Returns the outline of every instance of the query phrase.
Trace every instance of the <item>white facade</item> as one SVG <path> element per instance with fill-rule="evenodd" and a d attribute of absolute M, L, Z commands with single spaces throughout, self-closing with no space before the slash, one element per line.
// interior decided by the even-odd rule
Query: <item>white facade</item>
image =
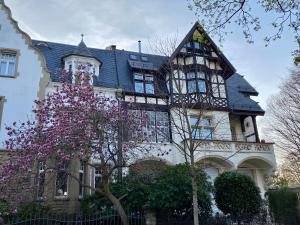
<path fill-rule="evenodd" d="M 0 116 L 2 115 L 0 127 L 0 149 L 4 149 L 4 141 L 7 137 L 6 133 L 5 126 L 11 126 L 14 122 L 31 120 L 34 119 L 31 112 L 34 105 L 34 100 L 43 96 L 42 90 L 43 82 L 45 82 L 45 74 L 43 66 L 43 58 L 31 45 L 31 41 L 30 37 L 19 29 L 16 22 L 11 17 L 10 10 L 1 4 L 0 5 L 0 51 L 5 49 L 16 53 L 16 61 L 15 72 L 13 77 L 0 76 L 0 97 L 5 100 L 1 102 L 2 106 L 0 106 Z"/>
<path fill-rule="evenodd" d="M 273 173 L 276 168 L 276 161 L 274 152 L 273 143 L 263 143 L 251 141 L 246 142 L 246 136 L 249 132 L 242 132 L 240 127 L 239 138 L 242 140 L 236 141 L 232 140 L 231 126 L 232 122 L 230 120 L 229 113 L 220 111 L 211 111 L 204 114 L 211 117 L 214 124 L 215 129 L 213 133 L 213 140 L 202 140 L 195 155 L 195 160 L 204 170 L 209 175 L 209 180 L 213 183 L 215 178 L 222 172 L 230 170 L 237 170 L 252 177 L 253 179 L 260 189 L 263 198 L 267 188 L 266 179 Z M 152 148 L 157 149 L 157 152 L 153 152 L 142 159 L 150 159 L 157 160 L 156 153 L 165 152 L 169 152 L 162 157 L 165 162 L 170 165 L 185 163 L 185 159 L 181 150 L 176 147 L 176 144 L 183 144 L 181 136 L 177 133 L 174 127 L 172 129 L 172 141 L 177 143 L 156 143 L 152 144 Z M 191 110 L 190 114 L 192 115 L 201 112 L 196 110 Z M 248 129 L 253 131 L 253 124 L 250 119 L 252 126 L 249 125 Z M 178 124 L 181 122 L 177 118 Z M 174 114 L 172 118 L 176 118 Z M 237 121 L 233 121 L 234 124 Z"/>

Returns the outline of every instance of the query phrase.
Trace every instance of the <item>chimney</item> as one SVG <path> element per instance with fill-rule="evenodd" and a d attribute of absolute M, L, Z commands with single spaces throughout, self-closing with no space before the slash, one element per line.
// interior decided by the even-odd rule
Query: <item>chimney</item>
<path fill-rule="evenodd" d="M 116 45 L 110 45 L 105 48 L 107 50 L 116 50 Z"/>
<path fill-rule="evenodd" d="M 141 41 L 139 39 L 138 44 L 139 53 L 141 53 Z"/>

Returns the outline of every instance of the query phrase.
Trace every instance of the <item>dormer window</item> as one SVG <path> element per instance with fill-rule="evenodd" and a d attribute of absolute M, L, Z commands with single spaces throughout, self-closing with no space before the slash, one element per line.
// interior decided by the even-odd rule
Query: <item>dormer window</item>
<path fill-rule="evenodd" d="M 131 54 L 130 57 L 131 60 L 137 60 L 137 56 L 133 54 Z"/>
<path fill-rule="evenodd" d="M 148 61 L 148 57 L 146 56 L 141 56 L 141 60 L 144 61 Z"/>
<path fill-rule="evenodd" d="M 85 44 L 83 40 L 83 36 L 82 34 L 82 39 L 78 46 L 74 48 L 67 54 L 63 57 L 64 63 L 64 70 L 72 74 L 72 82 L 75 83 L 79 81 L 77 75 L 80 74 L 84 74 L 86 77 L 89 76 L 89 79 L 85 79 L 86 81 L 89 80 L 91 85 L 92 83 L 93 85 L 93 77 L 95 76 L 99 76 L 100 68 L 102 64 L 102 62 L 98 58 L 93 55 L 93 51 L 90 50 Z"/>
<path fill-rule="evenodd" d="M 76 69 L 74 74 L 75 78 L 75 83 L 82 83 L 83 81 L 83 84 L 92 84 L 93 82 L 93 77 L 95 74 L 95 70 L 94 65 L 93 65 L 89 63 L 85 63 L 85 64 L 82 62 L 76 62 L 75 65 L 76 65 Z"/>
<path fill-rule="evenodd" d="M 135 92 L 140 93 L 150 94 L 154 94 L 154 79 L 152 74 L 146 74 L 138 73 L 134 73 L 134 80 L 135 88 Z"/>

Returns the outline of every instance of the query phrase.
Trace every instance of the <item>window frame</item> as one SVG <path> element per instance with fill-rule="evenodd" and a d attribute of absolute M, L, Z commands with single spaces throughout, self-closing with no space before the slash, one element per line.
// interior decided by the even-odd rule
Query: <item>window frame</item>
<path fill-rule="evenodd" d="M 207 77 L 205 72 L 200 70 L 199 71 L 195 70 L 197 71 L 190 71 L 186 73 L 186 81 L 187 89 L 186 89 L 188 94 L 197 94 L 195 93 L 206 94 L 207 92 L 207 81 L 206 77 Z M 189 85 L 192 81 L 193 82 L 195 86 L 195 91 L 190 91 Z M 204 83 L 205 85 L 205 89 L 203 92 L 200 87 L 200 82 Z M 194 75 L 194 77 L 190 78 L 188 76 L 189 73 L 193 73 Z M 203 73 L 204 75 L 204 77 L 199 76 L 198 73 Z"/>
<path fill-rule="evenodd" d="M 213 73 L 211 76 L 211 80 L 212 96 L 215 98 L 219 98 L 226 99 L 227 97 L 226 89 L 225 85 L 225 81 L 223 77 L 219 74 L 217 73 Z M 221 96 L 221 91 L 220 86 L 223 86 L 224 90 L 224 97 Z M 216 77 L 216 81 L 213 80 L 214 75 Z M 216 86 L 216 90 L 214 90 L 214 86 Z M 217 91 L 217 97 L 215 94 Z M 222 81 L 218 79 L 220 79 L 221 77 Z"/>
<path fill-rule="evenodd" d="M 213 118 L 210 116 L 203 116 L 202 118 L 198 118 L 200 117 L 196 115 L 190 115 L 189 117 L 189 121 L 192 132 L 192 137 L 193 139 L 206 140 L 213 140 L 213 136 L 214 128 L 212 124 Z M 209 133 L 209 135 L 205 136 L 203 136 L 205 130 L 210 130 Z M 208 124 L 203 124 L 202 121 L 204 120 L 208 120 Z M 190 121 L 193 119 L 196 119 L 196 124 L 194 124 Z M 196 136 L 194 133 L 195 130 L 198 134 Z"/>
<path fill-rule="evenodd" d="M 84 194 L 84 190 L 85 176 L 84 178 L 85 174 L 85 164 L 81 161 L 80 160 L 79 171 L 78 169 L 79 177 L 79 198 L 83 198 Z"/>
<path fill-rule="evenodd" d="M 36 192 L 37 191 L 36 195 L 38 200 L 41 199 L 43 199 L 45 188 L 46 169 L 46 162 L 42 161 L 40 162 L 38 162 L 37 169 L 37 188 Z M 42 175 L 43 177 L 43 181 L 42 185 L 41 185 L 39 180 Z M 42 191 L 42 195 L 40 195 L 40 192 L 41 186 L 43 190 Z"/>
<path fill-rule="evenodd" d="M 96 178 L 100 178 L 100 180 L 102 180 L 102 176 L 101 172 L 96 173 L 96 171 L 100 171 L 101 170 L 94 167 L 93 170 L 93 187 L 96 188 L 97 188 L 96 185 Z"/>
<path fill-rule="evenodd" d="M 165 111 L 153 110 L 140 110 L 130 109 L 131 112 L 136 113 L 140 113 L 141 116 L 146 113 L 146 114 L 150 115 L 150 118 L 154 118 L 154 124 L 148 121 L 146 123 L 144 128 L 143 126 L 143 135 L 145 135 L 151 139 L 153 139 L 147 142 L 152 143 L 170 143 L 171 141 L 170 119 L 169 112 Z M 162 121 L 161 120 L 159 121 L 157 120 L 159 112 L 160 113 L 162 118 L 164 113 L 165 118 L 164 123 L 168 122 L 168 125 L 159 124 L 157 123 Z M 168 131 L 168 135 L 167 136 L 166 134 L 164 138 L 162 138 L 163 135 L 159 133 L 162 130 L 166 130 Z M 154 127 L 154 134 L 151 134 L 152 130 Z M 156 130 L 161 130 L 159 131 Z"/>
<path fill-rule="evenodd" d="M 69 175 L 67 175 L 67 169 L 69 166 L 68 162 L 64 162 L 63 165 L 59 165 L 62 166 L 56 171 L 55 184 L 55 198 L 68 198 L 69 196 Z M 57 185 L 58 177 L 59 173 L 65 173 L 66 185 L 65 183 L 66 187 L 66 193 L 67 193 L 66 195 L 64 194 L 65 192 L 61 195 L 57 195 Z"/>
<path fill-rule="evenodd" d="M 142 94 L 155 95 L 154 77 L 154 75 L 150 73 L 134 72 L 133 71 L 134 87 L 134 91 L 137 93 Z M 138 83 L 142 84 L 142 88 L 143 92 L 141 92 L 137 91 L 136 84 Z M 151 93 L 147 92 L 147 85 L 151 85 L 153 91 Z M 136 78 L 136 75 L 140 75 L 142 79 Z M 151 80 L 147 79 L 147 77 L 151 77 Z"/>
<path fill-rule="evenodd" d="M 18 71 L 18 67 L 20 51 L 18 49 L 14 49 L 0 48 L 0 65 L 2 61 L 1 60 L 1 55 L 6 54 L 11 55 L 15 55 L 14 66 L 14 68 L 13 75 L 5 74 L 0 74 L 0 77 L 7 78 L 15 78 L 19 75 Z M 6 65 L 6 70 L 8 70 L 7 66 Z M 9 62 L 6 62 L 6 64 L 8 63 L 9 65 Z"/>

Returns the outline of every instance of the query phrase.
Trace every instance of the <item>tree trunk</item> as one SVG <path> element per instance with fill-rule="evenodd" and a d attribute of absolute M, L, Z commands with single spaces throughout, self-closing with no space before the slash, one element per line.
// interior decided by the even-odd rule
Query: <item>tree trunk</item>
<path fill-rule="evenodd" d="M 109 182 L 107 181 L 105 182 L 104 180 L 103 184 L 104 194 L 112 203 L 116 209 L 121 219 L 123 225 L 129 225 L 128 217 L 127 217 L 126 213 L 119 200 L 110 192 L 109 187 Z"/>
<path fill-rule="evenodd" d="M 199 216 L 198 199 L 197 189 L 196 177 L 194 165 L 192 163 L 191 168 L 191 173 L 192 185 L 192 189 L 193 205 L 193 213 L 194 225 L 199 225 L 199 219 L 198 214 Z"/>

